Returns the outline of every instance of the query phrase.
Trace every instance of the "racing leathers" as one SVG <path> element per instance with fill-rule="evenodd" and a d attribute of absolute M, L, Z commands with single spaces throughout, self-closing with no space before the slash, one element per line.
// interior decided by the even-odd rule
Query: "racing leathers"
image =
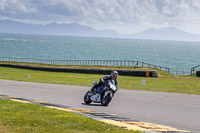
<path fill-rule="evenodd" d="M 111 80 L 113 81 L 111 82 L 115 82 L 114 83 L 117 88 L 118 83 L 117 79 L 113 80 L 112 79 L 112 76 L 110 75 L 106 75 L 108 76 L 105 76 L 99 80 L 101 81 L 96 83 L 98 84 L 96 84 L 90 89 L 93 90 L 96 88 L 96 89 L 102 85 L 106 85 L 110 79 Z"/>

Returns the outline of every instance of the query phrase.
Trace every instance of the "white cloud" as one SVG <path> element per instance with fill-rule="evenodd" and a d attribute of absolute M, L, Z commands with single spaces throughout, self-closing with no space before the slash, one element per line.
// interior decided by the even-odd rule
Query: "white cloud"
<path fill-rule="evenodd" d="M 26 5 L 19 0 L 1 0 L 0 5 L 0 10 L 4 10 L 8 12 L 13 12 L 11 13 L 16 12 L 16 13 L 18 12 L 29 13 L 36 12 L 36 9 L 34 8 L 27 7 L 27 5 Z"/>
<path fill-rule="evenodd" d="M 165 27 L 172 26 L 188 31 L 195 33 L 200 33 L 200 0 L 1 0 L 0 5 L 0 15 L 11 19 L 26 20 L 36 22 L 36 21 L 41 22 L 41 21 L 48 22 L 73 22 L 86 25 L 91 26 L 98 29 L 114 29 L 122 33 L 132 33 L 140 31 L 150 27 L 157 28 L 161 28 Z"/>

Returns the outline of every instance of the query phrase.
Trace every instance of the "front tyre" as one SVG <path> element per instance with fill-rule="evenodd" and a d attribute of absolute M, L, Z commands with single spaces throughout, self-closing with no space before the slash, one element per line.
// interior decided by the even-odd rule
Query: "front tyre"
<path fill-rule="evenodd" d="M 90 104 L 92 102 L 89 95 L 90 91 L 89 91 L 85 94 L 84 99 L 85 104 Z"/>
<path fill-rule="evenodd" d="M 102 99 L 101 104 L 103 106 L 105 106 L 109 104 L 112 99 L 112 98 L 111 94 L 109 94 L 104 98 Z"/>

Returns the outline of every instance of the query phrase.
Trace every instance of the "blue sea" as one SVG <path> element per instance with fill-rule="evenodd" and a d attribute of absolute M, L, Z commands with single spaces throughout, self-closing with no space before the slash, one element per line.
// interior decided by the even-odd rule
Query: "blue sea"
<path fill-rule="evenodd" d="M 0 57 L 18 57 L 29 58 L 44 59 L 67 60 L 71 59 L 82 60 L 132 60 L 146 62 L 154 65 L 172 68 L 183 68 L 188 71 L 195 66 L 200 65 L 200 42 L 189 42 L 167 41 L 145 40 L 124 39 L 108 38 L 79 37 L 59 36 L 36 35 L 14 34 L 6 34 L 0 33 Z"/>

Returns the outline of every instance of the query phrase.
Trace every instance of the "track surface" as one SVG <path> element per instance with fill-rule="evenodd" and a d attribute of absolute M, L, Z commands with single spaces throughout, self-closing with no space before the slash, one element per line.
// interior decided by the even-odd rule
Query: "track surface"
<path fill-rule="evenodd" d="M 109 106 L 103 107 L 98 104 L 84 105 L 83 100 L 84 95 L 89 88 L 89 87 L 72 86 L 66 85 L 44 84 L 38 83 L 24 82 L 4 80 L 0 80 L 0 95 L 8 95 L 13 96 L 47 102 L 60 104 L 74 107 L 76 108 L 87 109 L 104 113 L 115 114 L 137 120 L 142 121 L 154 123 L 190 131 L 193 133 L 200 133 L 200 96 L 198 95 L 177 94 L 173 93 L 151 92 L 145 91 L 123 90 L 118 90 L 114 97 Z"/>

